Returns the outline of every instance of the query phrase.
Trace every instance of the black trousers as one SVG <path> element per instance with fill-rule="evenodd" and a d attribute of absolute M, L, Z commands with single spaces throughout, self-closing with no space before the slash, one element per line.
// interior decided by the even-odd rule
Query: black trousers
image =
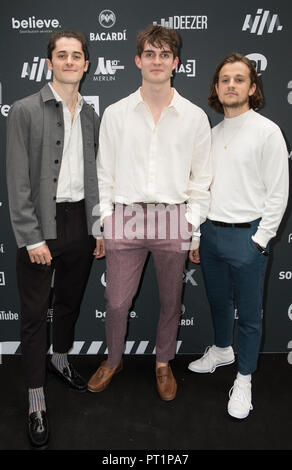
<path fill-rule="evenodd" d="M 26 247 L 18 250 L 16 263 L 17 277 L 21 306 L 21 347 L 27 384 L 31 388 L 37 388 L 44 385 L 45 379 L 47 344 L 47 314 L 50 298 L 52 278 L 54 270 L 53 339 L 53 351 L 59 353 L 66 353 L 73 346 L 75 323 L 78 317 L 81 303 L 87 283 L 93 259 L 93 252 L 95 245 L 95 239 L 88 235 L 84 201 L 73 203 L 57 203 L 57 239 L 46 240 L 53 259 L 51 266 L 31 263 Z"/>

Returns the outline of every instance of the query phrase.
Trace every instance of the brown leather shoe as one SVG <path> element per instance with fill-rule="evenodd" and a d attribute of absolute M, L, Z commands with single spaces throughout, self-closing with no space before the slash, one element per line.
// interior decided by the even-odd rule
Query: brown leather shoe
<path fill-rule="evenodd" d="M 157 389 L 160 396 L 162 400 L 166 401 L 170 401 L 174 399 L 176 395 L 177 389 L 177 384 L 172 372 L 170 365 L 169 364 L 166 366 L 160 367 L 156 369 L 156 373 Z"/>
<path fill-rule="evenodd" d="M 119 364 L 114 368 L 109 368 L 107 364 L 107 361 L 103 361 L 100 366 L 90 379 L 88 383 L 88 390 L 92 392 L 101 392 L 107 387 L 111 380 L 114 374 L 118 373 L 122 368 L 122 359 Z"/>

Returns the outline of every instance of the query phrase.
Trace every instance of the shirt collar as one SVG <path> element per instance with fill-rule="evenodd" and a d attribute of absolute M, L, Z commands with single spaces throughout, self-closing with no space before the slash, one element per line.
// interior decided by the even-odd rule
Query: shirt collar
<path fill-rule="evenodd" d="M 51 83 L 48 83 L 49 86 L 57 102 L 61 102 L 65 104 L 66 104 L 65 102 L 56 91 L 53 87 Z M 77 106 L 81 108 L 83 104 L 83 98 L 78 91 L 78 95 Z"/>
<path fill-rule="evenodd" d="M 176 90 L 175 88 L 171 88 L 173 89 L 173 96 L 171 101 L 167 108 L 172 108 L 178 113 L 182 112 L 182 98 Z M 131 95 L 131 99 L 133 107 L 133 108 L 137 108 L 139 104 L 140 105 L 145 103 L 142 97 L 141 92 L 141 86 L 138 90 Z"/>

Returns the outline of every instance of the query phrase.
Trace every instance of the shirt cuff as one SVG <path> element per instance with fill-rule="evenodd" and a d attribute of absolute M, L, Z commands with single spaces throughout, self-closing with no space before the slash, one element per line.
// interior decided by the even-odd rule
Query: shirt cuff
<path fill-rule="evenodd" d="M 268 237 L 259 229 L 255 234 L 251 236 L 252 240 L 263 248 L 266 248 L 267 245 L 270 240 L 270 237 Z"/>
<path fill-rule="evenodd" d="M 45 244 L 46 244 L 46 241 L 41 241 L 43 242 L 39 242 L 35 244 L 29 245 L 26 246 L 27 251 L 29 251 Z"/>

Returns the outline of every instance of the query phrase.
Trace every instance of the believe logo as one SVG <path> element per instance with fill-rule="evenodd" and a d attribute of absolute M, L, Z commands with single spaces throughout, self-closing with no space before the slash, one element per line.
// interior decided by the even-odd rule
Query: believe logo
<path fill-rule="evenodd" d="M 0 110 L 1 114 L 3 117 L 7 117 L 10 109 L 10 105 L 5 104 L 1 104 L 3 103 L 2 96 L 2 84 L 0 81 Z"/>
<path fill-rule="evenodd" d="M 58 19 L 37 19 L 33 16 L 26 19 L 17 19 L 12 16 L 12 29 L 20 30 L 18 32 L 37 32 L 37 30 L 41 31 L 46 30 L 46 32 L 50 32 L 54 29 L 60 28 L 61 26 Z"/>
<path fill-rule="evenodd" d="M 35 80 L 36 82 L 40 82 L 44 74 L 46 80 L 50 80 L 52 76 L 52 71 L 51 71 L 47 68 L 46 59 L 43 58 L 39 59 L 39 57 L 34 57 L 32 66 L 27 62 L 24 63 L 22 69 L 21 78 L 25 78 L 28 77 L 30 81 L 31 80 Z"/>
<path fill-rule="evenodd" d="M 257 35 L 262 35 L 264 31 L 265 27 L 267 27 L 267 33 L 273 33 L 275 29 L 278 31 L 282 31 L 283 27 L 280 23 L 279 15 L 277 14 L 270 15 L 270 11 L 266 10 L 263 13 L 263 9 L 258 9 L 255 17 L 253 20 L 251 14 L 246 15 L 242 29 L 244 31 L 250 30 L 249 32 L 253 34 L 257 33 Z"/>

